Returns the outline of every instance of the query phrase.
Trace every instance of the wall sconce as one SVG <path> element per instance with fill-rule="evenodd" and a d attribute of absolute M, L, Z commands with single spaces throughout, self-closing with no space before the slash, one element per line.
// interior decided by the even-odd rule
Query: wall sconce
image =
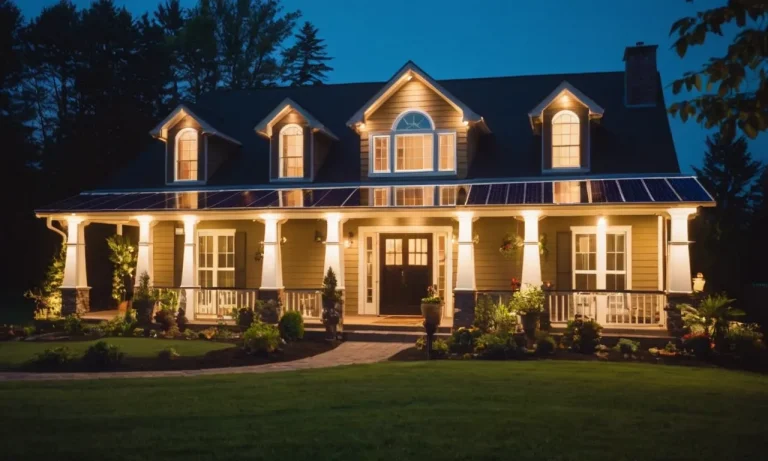
<path fill-rule="evenodd" d="M 281 245 L 286 243 L 289 240 L 284 236 L 283 235 L 280 239 L 280 243 Z"/>
<path fill-rule="evenodd" d="M 473 244 L 477 245 L 479 243 L 480 239 L 479 234 L 475 234 L 472 241 L 473 243 Z"/>
<path fill-rule="evenodd" d="M 354 233 L 350 231 L 348 234 L 348 238 L 344 241 L 345 248 L 350 248 L 354 243 L 353 236 L 354 238 Z"/>
<path fill-rule="evenodd" d="M 456 245 L 457 241 L 456 233 L 453 233 L 451 239 L 451 243 Z"/>
<path fill-rule="evenodd" d="M 314 239 L 315 242 L 318 243 L 324 243 L 325 241 L 325 237 L 319 230 L 315 230 Z"/>

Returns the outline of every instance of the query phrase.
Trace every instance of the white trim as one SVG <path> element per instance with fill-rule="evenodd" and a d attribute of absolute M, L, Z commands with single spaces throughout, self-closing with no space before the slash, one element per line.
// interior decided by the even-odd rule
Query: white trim
<path fill-rule="evenodd" d="M 305 178 L 306 174 L 304 170 L 304 158 L 305 154 L 304 150 L 305 144 L 304 140 L 305 132 L 304 128 L 297 124 L 288 124 L 282 127 L 278 135 L 279 144 L 278 145 L 278 161 L 279 165 L 278 172 L 278 179 L 300 179 Z M 295 128 L 299 130 L 301 134 L 301 153 L 302 175 L 298 176 L 283 176 L 283 138 L 285 130 Z"/>
<path fill-rule="evenodd" d="M 419 131 L 399 132 L 394 132 L 393 137 L 394 142 L 392 147 L 393 151 L 392 161 L 392 171 L 395 173 L 418 173 L 427 172 L 432 173 L 437 172 L 435 162 L 435 146 L 436 136 L 434 131 L 425 131 L 417 130 Z M 421 169 L 405 169 L 401 170 L 397 168 L 397 139 L 403 137 L 426 137 L 431 135 L 432 139 L 432 150 L 431 154 L 432 162 L 432 168 L 430 169 L 425 168 Z M 424 151 L 422 151 L 422 156 L 424 159 Z"/>
<path fill-rule="evenodd" d="M 392 188 L 390 206 L 399 207 L 399 208 L 406 207 L 430 207 L 435 205 L 435 198 L 434 196 L 435 186 L 396 186 Z M 397 205 L 397 190 L 407 190 L 409 189 L 423 189 L 423 196 L 424 200 L 422 205 Z M 429 201 L 431 203 L 426 203 Z M 431 200 L 428 198 L 431 197 Z"/>
<path fill-rule="evenodd" d="M 201 164 L 200 145 L 200 134 L 198 130 L 191 127 L 187 127 L 178 131 L 174 139 L 174 155 L 173 159 L 174 167 L 174 183 L 186 183 L 203 182 L 199 180 Z M 197 177 L 194 179 L 179 179 L 178 174 L 179 150 L 179 141 L 181 136 L 187 132 L 193 132 L 195 135 L 195 143 L 197 168 L 196 169 Z M 205 153 L 203 157 L 207 157 Z M 204 152 L 207 151 L 204 147 Z"/>
<path fill-rule="evenodd" d="M 436 126 L 433 120 L 430 115 L 426 112 L 420 109 L 412 108 L 408 108 L 400 113 L 396 118 L 391 127 L 391 131 L 398 132 L 397 127 L 402 118 L 409 114 L 414 112 L 422 115 L 426 117 L 432 127 L 416 130 L 400 130 L 401 132 L 405 131 L 410 133 L 425 132 L 431 132 L 435 130 Z"/>
<path fill-rule="evenodd" d="M 237 257 L 236 237 L 235 239 L 236 229 L 197 229 L 195 239 L 196 261 L 200 261 L 200 253 L 201 247 L 199 241 L 200 237 L 213 237 L 213 267 L 202 267 L 198 264 L 195 271 L 195 284 L 199 286 L 199 272 L 202 270 L 207 270 L 212 272 L 212 287 L 219 288 L 218 277 L 218 271 L 227 271 L 233 273 L 233 287 L 236 287 L 236 266 L 235 262 Z M 219 268 L 219 256 L 218 237 L 233 237 L 233 265 L 231 268 L 227 267 Z"/>
<path fill-rule="evenodd" d="M 390 133 L 369 133 L 369 175 L 374 174 L 391 174 L 392 170 L 392 164 L 391 160 L 392 154 L 392 137 Z M 386 150 L 387 150 L 386 165 L 386 170 L 375 170 L 375 142 L 377 138 L 386 139 L 387 143 Z"/>
<path fill-rule="evenodd" d="M 150 135 L 166 142 L 169 126 L 176 123 L 185 116 L 188 116 L 195 120 L 201 127 L 202 132 L 218 136 L 228 141 L 238 145 L 242 145 L 239 141 L 217 130 L 211 125 L 195 114 L 184 104 L 180 104 L 161 122 L 152 130 L 150 131 Z"/>
<path fill-rule="evenodd" d="M 604 113 L 604 109 L 567 81 L 563 81 L 541 102 L 529 112 L 529 118 L 533 119 L 541 116 L 544 110 L 550 105 L 564 92 L 568 93 L 589 109 L 590 116 L 602 117 Z"/>
<path fill-rule="evenodd" d="M 663 236 L 664 218 L 660 214 L 657 218 L 657 271 L 658 285 L 657 287 L 658 291 L 663 291 L 664 287 L 663 268 Z"/>
<path fill-rule="evenodd" d="M 433 284 L 437 284 L 438 279 L 437 254 L 437 235 L 446 234 L 446 284 L 445 288 L 446 296 L 443 314 L 443 318 L 451 318 L 453 314 L 453 246 L 452 241 L 454 229 L 450 226 L 360 226 L 358 232 L 362 244 L 358 244 L 358 272 L 364 275 L 365 237 L 372 234 L 374 241 L 374 291 L 373 298 L 375 315 L 380 315 L 380 261 L 379 246 L 380 234 L 387 233 L 419 234 L 431 234 L 433 241 L 433 264 L 432 268 Z M 358 284 L 358 314 L 366 315 L 365 297 L 365 282 Z"/>
<path fill-rule="evenodd" d="M 564 109 L 557 112 L 553 115 L 550 123 L 551 127 L 551 132 L 549 137 L 549 141 L 551 150 L 551 170 L 570 169 L 579 169 L 586 168 L 582 165 L 581 158 L 582 150 L 583 146 L 581 134 L 582 121 L 576 113 L 568 109 Z M 571 144 L 554 146 L 554 128 L 556 120 L 566 115 L 572 115 L 577 121 L 576 123 L 579 141 L 578 144 Z M 563 167 L 554 165 L 555 155 L 554 151 L 555 147 L 569 147 L 567 148 L 577 147 L 578 153 L 578 166 L 567 166 Z M 573 125 L 573 122 L 568 122 L 567 125 Z"/>
<path fill-rule="evenodd" d="M 625 290 L 632 290 L 632 226 L 628 225 L 623 225 L 619 226 L 607 226 L 605 229 L 605 234 L 617 234 L 624 233 L 626 237 L 625 246 L 625 271 L 610 271 L 606 269 L 607 252 L 605 247 L 601 247 L 600 243 L 596 241 L 596 266 L 595 270 L 585 271 L 580 271 L 581 274 L 596 274 L 596 285 L 597 289 L 605 289 L 606 283 L 606 275 L 625 273 Z M 576 286 L 575 278 L 576 274 L 576 243 L 575 238 L 576 234 L 591 234 L 598 235 L 598 226 L 570 226 L 571 233 L 572 287 Z"/>
<path fill-rule="evenodd" d="M 290 110 L 294 110 L 300 114 L 307 122 L 310 128 L 319 130 L 327 135 L 334 140 L 339 140 L 333 133 L 306 110 L 291 99 L 286 97 L 282 102 L 275 107 L 271 112 L 254 127 L 255 133 L 271 138 L 272 134 L 273 122 L 277 121 L 281 118 Z"/>
<path fill-rule="evenodd" d="M 436 152 L 436 170 L 442 172 L 446 172 L 455 173 L 457 170 L 457 165 L 458 161 L 457 154 L 457 135 L 456 131 L 442 132 L 438 131 L 436 137 L 437 141 Z M 444 169 L 440 168 L 440 136 L 453 136 L 453 142 L 452 144 L 453 148 L 453 168 L 448 169 Z"/>

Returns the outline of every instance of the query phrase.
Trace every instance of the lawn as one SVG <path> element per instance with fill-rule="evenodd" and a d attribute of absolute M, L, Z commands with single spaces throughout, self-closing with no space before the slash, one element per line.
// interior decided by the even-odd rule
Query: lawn
<path fill-rule="evenodd" d="M 202 356 L 209 352 L 233 347 L 233 344 L 204 341 L 170 340 L 162 340 L 146 338 L 104 338 L 104 341 L 117 346 L 129 357 L 141 358 L 150 357 L 156 357 L 159 352 L 165 348 L 172 347 L 183 356 L 191 357 Z M 46 349 L 65 346 L 80 356 L 85 352 L 87 348 L 96 343 L 98 339 L 89 341 L 6 341 L 0 342 L 0 369 L 8 369 L 18 367 Z"/>
<path fill-rule="evenodd" d="M 3 455 L 6 459 L 47 460 L 53 455 L 58 459 L 88 460 L 117 459 L 148 460 L 222 459 L 231 460 L 479 460 L 561 460 L 690 459 L 695 461 L 757 458 L 768 449 L 768 376 L 717 369 L 636 364 L 550 361 L 517 362 L 442 361 L 438 362 L 396 362 L 264 375 L 228 375 L 194 378 L 0 384 L 0 412 L 3 416 Z"/>

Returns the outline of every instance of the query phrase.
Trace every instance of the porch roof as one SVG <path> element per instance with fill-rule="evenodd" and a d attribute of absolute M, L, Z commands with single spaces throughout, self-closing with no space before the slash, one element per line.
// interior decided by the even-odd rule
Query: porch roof
<path fill-rule="evenodd" d="M 506 206 L 522 207 L 637 204 L 642 205 L 663 204 L 668 205 L 714 206 L 714 200 L 694 176 L 602 179 L 567 181 L 541 181 L 488 183 L 359 185 L 339 187 L 277 188 L 206 189 L 183 191 L 86 192 L 35 210 L 40 215 L 81 213 L 148 212 L 177 211 L 191 210 L 206 211 L 289 209 L 342 209 L 369 208 L 367 197 L 368 189 L 376 188 L 429 187 L 459 186 L 464 192 L 456 192 L 457 204 L 448 206 L 436 204 L 432 206 L 408 206 L 390 205 L 389 208 L 440 208 Z M 578 183 L 579 198 L 565 203 L 555 202 L 555 183 Z M 303 198 L 301 204 L 286 199 L 285 192 L 300 190 Z"/>

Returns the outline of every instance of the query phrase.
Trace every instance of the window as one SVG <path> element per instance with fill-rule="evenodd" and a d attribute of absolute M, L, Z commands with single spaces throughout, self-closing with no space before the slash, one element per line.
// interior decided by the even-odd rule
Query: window
<path fill-rule="evenodd" d="M 198 232 L 198 284 L 202 287 L 235 287 L 235 230 L 210 231 L 204 230 Z"/>
<path fill-rule="evenodd" d="M 560 111 L 552 118 L 552 168 L 576 168 L 580 167 L 580 125 L 579 119 L 572 111 Z"/>
<path fill-rule="evenodd" d="M 373 172 L 390 172 L 389 163 L 389 136 L 373 136 L 373 152 L 374 156 L 373 163 Z"/>
<path fill-rule="evenodd" d="M 304 142 L 303 131 L 301 127 L 293 123 L 282 128 L 279 135 L 279 177 L 284 178 L 299 178 L 304 176 L 304 163 L 303 154 Z"/>
<path fill-rule="evenodd" d="M 396 123 L 395 131 L 422 130 L 432 130 L 433 126 L 431 120 L 424 114 L 419 112 L 411 111 L 399 117 L 399 119 Z"/>
<path fill-rule="evenodd" d="M 182 130 L 177 134 L 176 141 L 176 148 L 175 177 L 176 181 L 198 181 L 198 133 L 195 129 L 187 128 Z"/>
<path fill-rule="evenodd" d="M 446 299 L 445 288 L 446 290 L 446 258 L 447 236 L 443 234 L 439 234 L 437 242 L 438 242 L 438 295 L 442 299 Z"/>
<path fill-rule="evenodd" d="M 456 206 L 456 186 L 442 186 L 439 188 L 440 194 L 440 206 Z"/>
<path fill-rule="evenodd" d="M 428 266 L 428 239 L 408 239 L 408 266 Z"/>
<path fill-rule="evenodd" d="M 302 190 L 298 189 L 292 190 L 280 191 L 280 207 L 303 207 L 303 199 Z"/>
<path fill-rule="evenodd" d="M 575 290 L 594 290 L 597 286 L 597 261 L 596 234 L 576 234 L 574 238 L 575 246 L 574 245 L 575 258 L 574 270 Z"/>
<path fill-rule="evenodd" d="M 442 133 L 438 135 L 439 145 L 439 171 L 455 171 L 456 143 L 456 133 Z"/>
<path fill-rule="evenodd" d="M 433 134 L 411 134 L 407 135 L 396 135 L 396 171 L 416 171 L 433 170 Z"/>
<path fill-rule="evenodd" d="M 198 209 L 198 192 L 182 192 L 175 194 L 176 203 L 176 207 L 180 209 Z"/>
<path fill-rule="evenodd" d="M 626 289 L 626 233 L 608 233 L 606 237 L 606 255 L 607 259 L 606 264 L 606 290 L 612 290 L 621 291 Z"/>
<path fill-rule="evenodd" d="M 365 254 L 366 288 L 366 303 L 373 303 L 373 290 L 374 268 L 374 242 L 372 236 L 366 236 L 365 241 Z"/>
<path fill-rule="evenodd" d="M 569 181 L 565 182 L 554 182 L 553 186 L 554 188 L 554 203 L 560 204 L 581 203 L 581 191 L 580 182 L 576 181 Z"/>
<path fill-rule="evenodd" d="M 389 206 L 389 188 L 374 188 L 372 192 L 373 196 L 373 206 L 378 207 L 385 206 Z"/>
<path fill-rule="evenodd" d="M 402 239 L 385 239 L 385 265 L 390 266 L 394 265 L 397 266 L 401 266 L 403 263 L 403 256 Z"/>
<path fill-rule="evenodd" d="M 395 189 L 395 205 L 400 206 L 430 206 L 434 203 L 433 191 L 433 187 L 404 187 Z"/>

